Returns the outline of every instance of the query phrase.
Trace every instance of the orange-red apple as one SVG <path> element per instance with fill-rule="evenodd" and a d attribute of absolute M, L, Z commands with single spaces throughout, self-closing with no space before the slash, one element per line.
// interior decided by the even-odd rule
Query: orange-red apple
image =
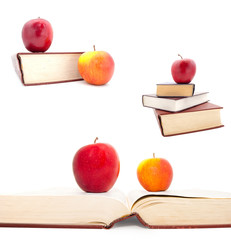
<path fill-rule="evenodd" d="M 107 192 L 112 188 L 116 181 L 118 177 L 120 169 L 120 163 L 118 155 L 114 147 L 109 144 L 105 143 L 96 143 L 97 137 L 94 144 L 90 144 L 82 147 L 76 153 L 73 160 L 73 170 L 75 179 L 80 188 L 85 191 L 94 193 Z"/>
<path fill-rule="evenodd" d="M 155 158 L 155 155 L 153 155 L 153 158 L 143 160 L 138 166 L 137 171 L 137 176 L 140 183 L 145 190 L 153 192 L 159 191 L 163 191 L 168 189 L 172 181 L 173 176 L 173 172 L 172 168 L 170 164 L 166 159 L 160 158 Z"/>
<path fill-rule="evenodd" d="M 86 52 L 82 54 L 79 58 L 78 63 L 78 69 L 80 74 L 87 83 L 95 85 L 103 85 L 110 81 L 113 75 L 114 71 L 114 61 L 110 54 L 104 51 L 95 51 L 95 45 L 94 47 L 94 51 Z"/>

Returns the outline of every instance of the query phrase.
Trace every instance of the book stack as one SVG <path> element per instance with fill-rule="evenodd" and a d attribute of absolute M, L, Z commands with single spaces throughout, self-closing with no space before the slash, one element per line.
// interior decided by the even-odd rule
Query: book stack
<path fill-rule="evenodd" d="M 195 132 L 212 129 L 216 128 L 223 127 L 221 122 L 220 111 L 223 108 L 208 101 L 208 92 L 195 92 L 195 84 L 157 84 L 156 94 L 147 94 L 142 96 L 142 102 L 144 107 L 152 108 L 153 109 L 159 125 L 161 132 L 163 136 L 172 136 L 182 134 Z"/>

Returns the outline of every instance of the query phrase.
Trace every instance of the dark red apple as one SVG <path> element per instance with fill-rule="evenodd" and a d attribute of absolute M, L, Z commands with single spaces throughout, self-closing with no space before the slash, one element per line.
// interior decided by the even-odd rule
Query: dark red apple
<path fill-rule="evenodd" d="M 195 62 L 191 59 L 183 59 L 181 55 L 177 54 L 182 58 L 180 60 L 176 60 L 172 65 L 171 70 L 172 76 L 175 82 L 181 84 L 185 84 L 190 83 L 195 75 L 196 71 L 196 66 Z"/>
<path fill-rule="evenodd" d="M 47 51 L 51 44 L 53 39 L 53 30 L 51 25 L 47 20 L 39 18 L 35 19 L 30 20 L 24 24 L 22 31 L 22 38 L 24 45 L 28 51 L 35 52 L 43 52 Z"/>
<path fill-rule="evenodd" d="M 94 144 L 87 145 L 79 149 L 76 153 L 73 160 L 73 171 L 75 179 L 80 188 L 85 191 L 94 193 L 107 192 L 112 188 L 116 181 L 118 177 L 120 169 L 120 163 L 118 155 L 116 151 L 110 144 L 102 143 L 96 143 L 97 137 Z"/>

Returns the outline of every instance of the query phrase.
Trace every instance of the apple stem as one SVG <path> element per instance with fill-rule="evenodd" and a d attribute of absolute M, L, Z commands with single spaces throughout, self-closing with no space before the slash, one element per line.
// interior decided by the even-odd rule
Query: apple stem
<path fill-rule="evenodd" d="M 98 139 L 98 137 L 96 137 L 94 141 L 95 144 Z"/>
<path fill-rule="evenodd" d="M 155 153 L 153 153 L 153 158 L 155 158 Z"/>
<path fill-rule="evenodd" d="M 97 51 L 95 49 L 95 45 L 93 45 L 94 52 L 95 51 Z"/>
<path fill-rule="evenodd" d="M 178 56 L 181 57 L 182 60 L 183 58 L 179 53 Z"/>

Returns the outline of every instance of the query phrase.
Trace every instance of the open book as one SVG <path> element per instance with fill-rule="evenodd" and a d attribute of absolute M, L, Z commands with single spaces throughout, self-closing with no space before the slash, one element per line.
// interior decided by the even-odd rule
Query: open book
<path fill-rule="evenodd" d="M 143 225 L 152 228 L 176 228 L 209 227 L 231 227 L 231 193 L 227 193 L 198 191 L 167 191 L 151 193 L 144 191 L 133 191 L 126 196 L 118 190 L 112 190 L 106 193 L 102 193 L 98 194 L 81 192 L 78 190 L 72 190 L 67 189 L 63 190 L 47 191 L 41 193 L 8 195 L 0 195 L 0 226 L 5 227 L 58 227 L 69 228 L 111 228 L 115 223 L 132 216 L 136 216 Z"/>

